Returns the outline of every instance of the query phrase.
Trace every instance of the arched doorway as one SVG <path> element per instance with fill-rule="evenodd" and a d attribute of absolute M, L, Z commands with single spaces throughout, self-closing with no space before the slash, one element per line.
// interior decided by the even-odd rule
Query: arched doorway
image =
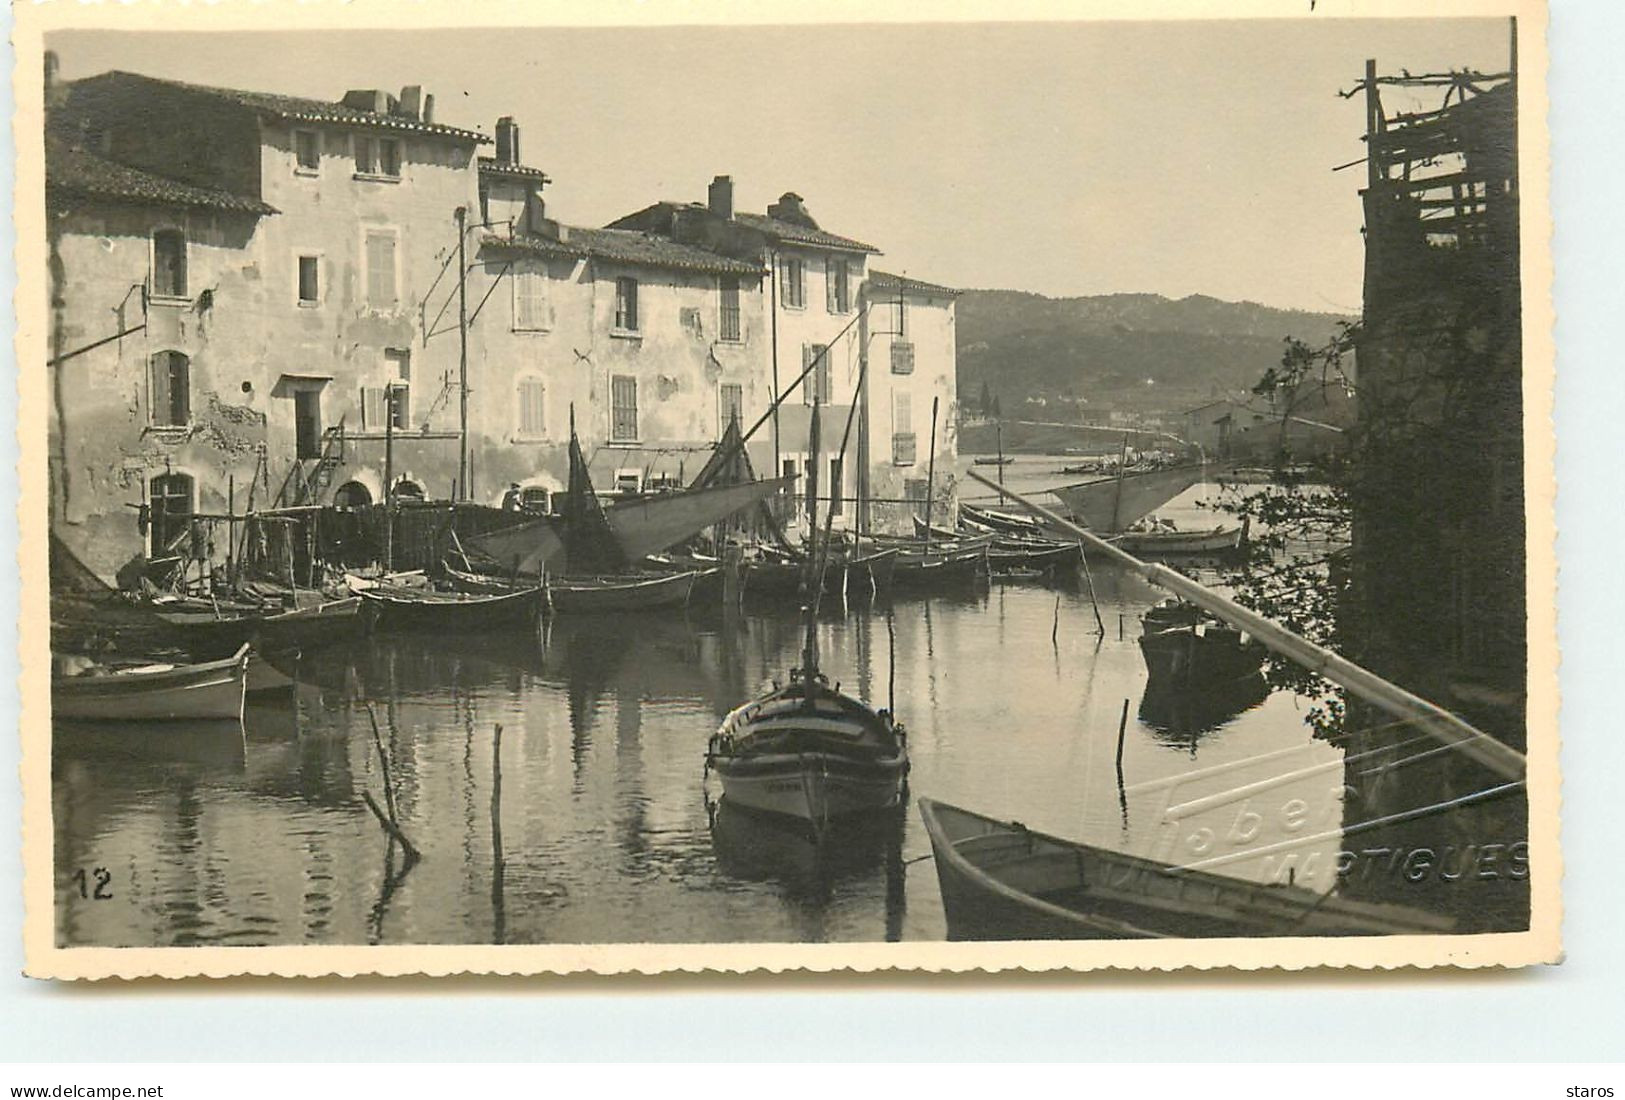
<path fill-rule="evenodd" d="M 333 505 L 340 508 L 361 508 L 369 506 L 373 503 L 372 495 L 366 486 L 357 481 L 352 480 L 344 483 L 334 492 Z"/>
<path fill-rule="evenodd" d="M 421 501 L 426 499 L 426 494 L 422 485 L 410 479 L 402 478 L 396 482 L 391 492 L 392 498 L 396 500 L 406 500 Z"/>
<path fill-rule="evenodd" d="M 149 484 L 150 516 L 150 551 L 153 558 L 165 557 L 171 552 L 171 548 L 190 527 L 193 512 L 194 480 L 188 475 L 174 472 L 153 477 Z"/>

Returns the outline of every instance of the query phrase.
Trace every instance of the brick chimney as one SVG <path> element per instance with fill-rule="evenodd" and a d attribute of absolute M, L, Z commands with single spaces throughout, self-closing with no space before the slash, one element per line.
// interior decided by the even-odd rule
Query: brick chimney
<path fill-rule="evenodd" d="M 426 124 L 433 124 L 434 94 L 426 94 L 423 99 L 421 121 Z"/>
<path fill-rule="evenodd" d="M 817 229 L 817 224 L 807 210 L 802 197 L 794 192 L 785 192 L 776 203 L 769 205 L 767 212 L 769 216 L 784 221 Z"/>
<path fill-rule="evenodd" d="M 709 185 L 708 194 L 708 206 L 712 214 L 723 220 L 732 220 L 734 213 L 734 203 L 733 182 L 730 175 L 717 175 Z"/>
<path fill-rule="evenodd" d="M 520 142 L 520 130 L 512 116 L 502 116 L 497 120 L 495 140 L 496 146 L 496 160 L 500 163 L 517 165 L 521 163 Z"/>

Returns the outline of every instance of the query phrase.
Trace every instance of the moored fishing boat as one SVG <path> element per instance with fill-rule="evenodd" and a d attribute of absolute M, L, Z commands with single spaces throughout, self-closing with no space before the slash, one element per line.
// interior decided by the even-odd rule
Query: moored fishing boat
<path fill-rule="evenodd" d="M 1029 536 L 1041 536 L 1044 532 L 1044 526 L 1040 521 L 1028 516 L 960 504 L 960 521 L 974 530 L 1001 532 L 1007 534 Z"/>
<path fill-rule="evenodd" d="M 855 814 L 895 808 L 903 799 L 909 765 L 906 732 L 888 709 L 877 710 L 833 685 L 818 669 L 817 612 L 830 534 L 828 522 L 820 540 L 816 508 L 816 472 L 809 475 L 809 548 L 803 612 L 805 636 L 801 668 L 791 669 L 787 684 L 778 685 L 730 712 L 709 741 L 705 760 L 707 772 L 715 771 L 723 785 L 723 803 L 800 819 L 821 831 L 829 822 Z M 810 427 L 810 453 L 818 454 L 819 407 L 815 398 Z"/>
<path fill-rule="evenodd" d="M 500 594 L 478 595 L 439 592 L 426 589 L 375 586 L 363 590 L 360 595 L 375 608 L 379 628 L 388 630 L 477 631 L 533 625 L 541 610 L 543 593 L 539 586 Z"/>
<path fill-rule="evenodd" d="M 1130 526 L 1197 483 L 1203 477 L 1203 467 L 1193 464 L 1132 472 L 1054 488 L 1049 491 L 1061 502 L 1063 512 L 1094 532 L 1115 534 Z"/>
<path fill-rule="evenodd" d="M 1398 906 L 1359 902 L 1289 884 L 1261 884 L 1120 853 L 1035 832 L 1016 822 L 1004 821 L 923 797 L 918 804 L 931 844 L 950 940 L 983 940 L 1385 935 L 1451 932 L 1453 919 Z"/>
<path fill-rule="evenodd" d="M 52 712 L 54 718 L 118 721 L 241 720 L 250 648 L 246 643 L 227 659 L 193 664 L 156 663 L 123 668 L 99 666 L 84 658 L 64 661 L 63 667 L 80 666 L 76 674 L 52 675 Z"/>
<path fill-rule="evenodd" d="M 698 579 L 715 571 L 688 570 L 680 573 L 549 579 L 547 586 L 547 600 L 554 611 L 568 614 L 647 610 L 682 606 L 686 604 Z"/>
<path fill-rule="evenodd" d="M 978 456 L 973 459 L 973 464 L 981 466 L 996 466 L 1000 467 L 1009 465 L 1014 462 L 1014 458 L 1010 456 Z"/>
<path fill-rule="evenodd" d="M 1159 605 L 1147 612 L 1143 620 L 1144 630 L 1139 642 L 1151 682 L 1156 685 L 1179 684 L 1200 690 L 1230 683 L 1257 674 L 1268 653 L 1261 643 L 1232 626 L 1187 605 L 1176 603 Z"/>
<path fill-rule="evenodd" d="M 855 813 L 883 810 L 900 804 L 909 767 L 905 730 L 886 710 L 877 711 L 828 683 L 824 676 L 793 668 L 789 684 L 775 688 L 729 713 L 713 736 L 707 752 L 707 767 L 719 775 L 727 804 L 803 819 L 815 825 Z"/>

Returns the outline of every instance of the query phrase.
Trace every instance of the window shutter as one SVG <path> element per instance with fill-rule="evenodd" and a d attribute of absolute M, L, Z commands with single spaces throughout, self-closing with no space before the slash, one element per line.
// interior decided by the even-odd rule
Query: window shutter
<path fill-rule="evenodd" d="M 617 441 L 629 441 L 636 440 L 638 436 L 636 380 L 628 376 L 615 376 L 612 380 L 612 438 Z"/>
<path fill-rule="evenodd" d="M 374 233 L 368 235 L 366 252 L 369 302 L 372 306 L 393 307 L 398 301 L 395 272 L 395 238 L 390 234 Z"/>
<path fill-rule="evenodd" d="M 545 436 L 544 384 L 536 379 L 526 379 L 519 384 L 520 430 L 522 436 L 532 438 Z"/>
<path fill-rule="evenodd" d="M 915 364 L 914 346 L 911 342 L 894 341 L 891 346 L 891 369 L 894 374 L 903 375 L 912 374 Z"/>
<path fill-rule="evenodd" d="M 838 312 L 837 302 L 836 270 L 837 260 L 826 258 L 825 266 L 826 270 L 826 310 L 831 313 Z"/>
<path fill-rule="evenodd" d="M 159 352 L 153 356 L 150 362 L 150 419 L 152 423 L 160 425 L 168 423 L 171 409 L 170 374 L 167 352 Z"/>

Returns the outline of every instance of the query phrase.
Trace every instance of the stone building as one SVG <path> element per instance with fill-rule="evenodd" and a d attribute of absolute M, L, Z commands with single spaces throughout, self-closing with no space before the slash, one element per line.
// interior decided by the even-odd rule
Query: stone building
<path fill-rule="evenodd" d="M 790 393 L 773 420 L 752 442 L 750 453 L 755 467 L 805 479 L 810 461 L 810 421 L 815 397 L 822 411 L 818 488 L 825 507 L 835 508 L 837 526 L 853 526 L 861 505 L 884 498 L 891 506 L 875 510 L 870 518 L 895 530 L 910 529 L 904 492 L 924 498 L 932 395 L 940 396 L 936 470 L 944 501 L 952 501 L 956 418 L 952 290 L 870 271 L 868 260 L 880 250 L 869 244 L 822 229 L 799 194 L 786 192 L 762 214 L 736 210 L 732 177 L 718 176 L 710 183 L 706 203 L 659 202 L 611 223 L 613 228 L 635 230 L 759 264 L 769 272 L 766 303 L 767 341 L 765 369 L 773 395 Z M 898 316 L 921 324 L 919 343 L 895 326 Z M 782 514 L 792 527 L 804 513 L 798 496 Z M 860 364 L 869 356 L 867 403 L 859 395 Z M 845 458 L 838 454 L 849 416 L 854 426 Z M 886 358 L 875 362 L 878 347 Z"/>

